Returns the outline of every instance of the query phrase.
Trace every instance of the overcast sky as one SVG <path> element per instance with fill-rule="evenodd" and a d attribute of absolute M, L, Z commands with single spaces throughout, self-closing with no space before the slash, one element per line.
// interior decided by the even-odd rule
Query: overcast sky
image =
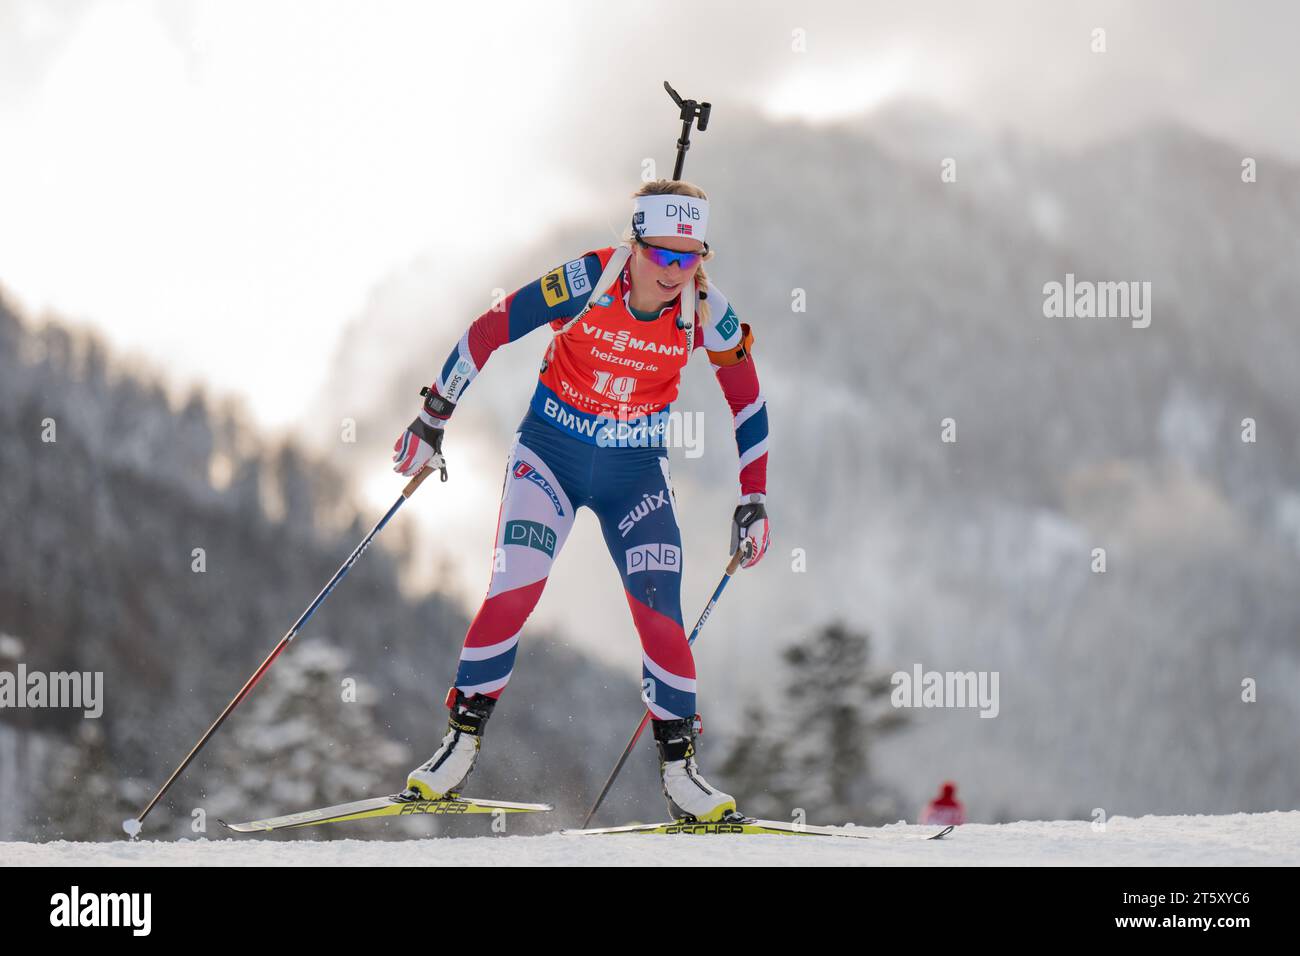
<path fill-rule="evenodd" d="M 435 248 L 459 262 L 525 246 L 555 221 L 589 217 L 605 198 L 591 195 L 588 137 L 613 137 L 652 116 L 664 123 L 665 164 L 676 128 L 660 84 L 667 77 L 686 95 L 713 101 L 716 112 L 753 107 L 773 117 L 833 122 L 902 96 L 932 100 L 970 120 L 1063 144 L 1078 143 L 1160 118 L 1175 119 L 1241 145 L 1245 152 L 1300 158 L 1300 125 L 1294 121 L 1300 59 L 1293 55 L 1300 5 L 1284 3 L 686 3 L 388 3 L 0 0 L 0 283 L 30 310 L 52 309 L 105 330 L 115 345 L 166 367 L 181 381 L 197 379 L 245 396 L 264 425 L 290 425 L 319 390 L 342 325 L 357 316 L 374 285 Z M 1106 54 L 1089 51 L 1095 27 L 1106 29 Z M 795 30 L 805 31 L 805 51 L 792 49 Z"/>

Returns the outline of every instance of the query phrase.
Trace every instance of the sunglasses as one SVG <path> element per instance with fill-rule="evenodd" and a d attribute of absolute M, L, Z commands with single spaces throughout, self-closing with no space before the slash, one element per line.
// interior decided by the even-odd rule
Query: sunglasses
<path fill-rule="evenodd" d="M 635 242 L 647 251 L 647 256 L 659 267 L 666 268 L 675 263 L 683 270 L 688 270 L 694 267 L 709 251 L 709 245 L 705 242 L 703 252 L 681 252 L 650 244 L 646 242 L 638 236 Z"/>

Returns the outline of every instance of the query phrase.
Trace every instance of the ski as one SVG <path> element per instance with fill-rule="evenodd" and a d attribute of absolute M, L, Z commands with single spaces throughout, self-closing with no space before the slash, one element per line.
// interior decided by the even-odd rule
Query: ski
<path fill-rule="evenodd" d="M 480 814 L 500 812 L 514 813 L 552 811 L 554 806 L 547 804 L 524 803 L 463 797 L 438 800 L 415 800 L 404 798 L 400 794 L 368 799 L 250 822 L 230 824 L 222 820 L 217 821 L 224 827 L 235 832 L 265 832 L 323 824 L 391 816 L 405 816 L 419 814 L 448 815 Z"/>
<path fill-rule="evenodd" d="M 732 835 L 755 834 L 778 835 L 807 835 L 862 839 L 913 840 L 941 840 L 953 831 L 953 825 L 929 835 L 891 833 L 887 831 L 858 832 L 868 828 L 815 826 L 743 817 L 716 822 L 700 822 L 692 820 L 677 820 L 656 824 L 637 824 L 612 827 L 562 830 L 561 834 L 573 836 L 621 834 L 690 835 Z"/>

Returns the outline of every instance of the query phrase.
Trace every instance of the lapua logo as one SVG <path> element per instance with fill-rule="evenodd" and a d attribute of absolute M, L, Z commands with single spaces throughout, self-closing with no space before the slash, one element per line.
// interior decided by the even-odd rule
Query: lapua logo
<path fill-rule="evenodd" d="M 513 474 L 516 479 L 525 479 L 540 488 L 550 499 L 558 516 L 563 516 L 564 512 L 558 494 L 548 480 L 532 464 L 519 459 L 515 464 Z"/>

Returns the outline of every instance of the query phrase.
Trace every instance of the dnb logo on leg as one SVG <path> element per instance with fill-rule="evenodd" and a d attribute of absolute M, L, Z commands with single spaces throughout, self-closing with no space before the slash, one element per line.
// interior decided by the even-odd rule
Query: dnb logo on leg
<path fill-rule="evenodd" d="M 538 522 L 520 519 L 506 522 L 503 544 L 524 546 L 538 550 L 553 558 L 556 544 L 556 534 L 554 530 Z"/>
<path fill-rule="evenodd" d="M 627 574 L 659 570 L 674 573 L 681 573 L 681 552 L 678 546 L 665 543 L 640 545 L 626 550 Z"/>
<path fill-rule="evenodd" d="M 545 477 L 532 464 L 518 459 L 513 466 L 513 476 L 517 479 L 526 479 L 538 487 L 547 494 L 556 510 L 557 516 L 563 516 L 564 512 L 558 495 L 554 488 Z"/>

